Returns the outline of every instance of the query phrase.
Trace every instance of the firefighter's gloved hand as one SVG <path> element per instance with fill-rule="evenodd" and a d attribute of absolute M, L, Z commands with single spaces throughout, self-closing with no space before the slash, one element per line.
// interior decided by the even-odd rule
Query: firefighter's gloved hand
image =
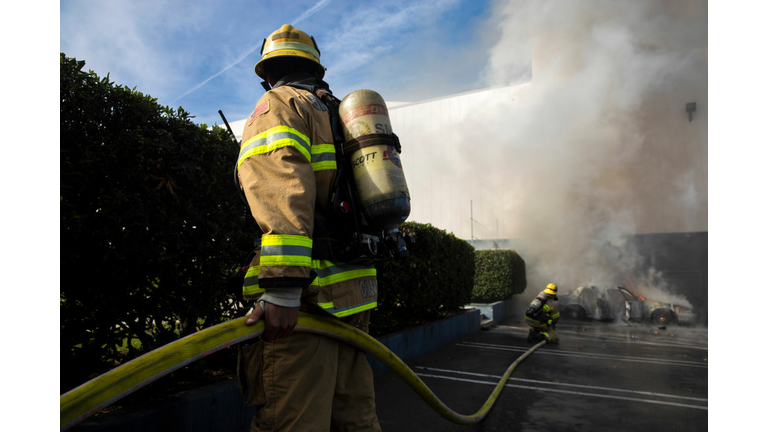
<path fill-rule="evenodd" d="M 530 307 L 525 313 L 525 315 L 531 318 L 535 318 L 535 309 L 534 307 Z"/>
<path fill-rule="evenodd" d="M 256 306 L 246 321 L 246 325 L 253 325 L 263 318 L 265 322 L 265 329 L 262 336 L 264 340 L 271 342 L 290 335 L 297 324 L 299 307 L 285 307 L 276 305 L 262 301 L 259 301 Z"/>

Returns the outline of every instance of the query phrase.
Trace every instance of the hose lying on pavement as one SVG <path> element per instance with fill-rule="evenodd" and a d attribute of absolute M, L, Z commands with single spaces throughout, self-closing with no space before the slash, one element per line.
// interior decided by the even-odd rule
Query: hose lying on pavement
<path fill-rule="evenodd" d="M 242 317 L 203 330 L 147 353 L 71 390 L 60 397 L 60 430 L 66 430 L 122 398 L 171 372 L 213 353 L 260 335 L 264 329 L 263 320 L 252 326 L 246 326 Z M 447 407 L 401 359 L 374 338 L 363 332 L 338 320 L 300 312 L 298 322 L 294 331 L 318 334 L 345 342 L 369 353 L 397 374 L 442 417 L 456 424 L 473 424 L 481 421 L 493 405 L 514 368 L 535 350 L 547 342 L 542 341 L 530 349 L 511 364 L 484 405 L 474 415 L 459 414 Z"/>

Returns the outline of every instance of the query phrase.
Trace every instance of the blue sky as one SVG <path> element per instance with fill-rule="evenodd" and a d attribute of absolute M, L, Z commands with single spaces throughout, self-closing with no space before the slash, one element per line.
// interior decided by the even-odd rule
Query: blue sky
<path fill-rule="evenodd" d="M 86 62 L 86 68 L 121 85 L 126 85 L 157 98 L 160 104 L 183 108 L 191 113 L 197 123 L 222 124 L 217 112 L 220 108 L 230 121 L 246 118 L 264 90 L 253 70 L 264 38 L 283 24 L 291 24 L 314 36 L 321 50 L 321 60 L 327 69 L 326 80 L 339 98 L 358 88 L 375 89 L 389 101 L 417 101 L 485 87 L 484 70 L 488 62 L 489 44 L 493 43 L 494 26 L 488 24 L 493 8 L 491 0 L 360 1 L 344 0 L 263 1 L 113 1 L 74 0 L 60 2 L 60 52 Z"/>

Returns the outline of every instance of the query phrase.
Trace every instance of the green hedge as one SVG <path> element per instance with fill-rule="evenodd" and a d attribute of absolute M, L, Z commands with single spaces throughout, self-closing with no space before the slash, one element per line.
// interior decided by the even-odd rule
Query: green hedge
<path fill-rule="evenodd" d="M 527 286 L 526 267 L 524 259 L 515 251 L 513 249 L 512 254 L 513 282 L 512 295 L 521 294 L 526 290 Z"/>
<path fill-rule="evenodd" d="M 472 294 L 472 302 L 479 303 L 488 303 L 507 299 L 513 295 L 523 293 L 527 284 L 525 272 L 525 263 L 518 253 L 512 250 L 481 250 L 475 252 L 475 261 L 476 269 Z"/>
<path fill-rule="evenodd" d="M 470 302 L 475 268 L 474 249 L 469 243 L 431 225 L 412 222 L 407 222 L 400 228 L 403 233 L 412 235 L 415 240 L 406 259 L 377 264 L 379 291 L 378 307 L 371 316 L 371 335 L 379 336 L 445 317 L 458 312 L 460 308 Z"/>
<path fill-rule="evenodd" d="M 86 63 L 60 54 L 60 233 L 61 248 L 60 349 L 61 391 L 65 391 L 141 353 L 244 312 L 239 307 L 241 284 L 232 273 L 244 263 L 255 236 L 233 183 L 232 172 L 239 150 L 224 129 L 193 124 L 187 111 L 160 106 L 154 98 L 82 70 Z"/>

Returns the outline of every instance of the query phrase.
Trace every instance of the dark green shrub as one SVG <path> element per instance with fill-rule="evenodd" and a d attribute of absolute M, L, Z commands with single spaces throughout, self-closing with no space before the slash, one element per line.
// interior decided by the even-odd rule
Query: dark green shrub
<path fill-rule="evenodd" d="M 503 300 L 523 292 L 526 286 L 525 269 L 525 264 L 521 257 L 513 250 L 481 250 L 475 252 L 476 269 L 472 297 L 472 302 L 479 303 L 488 303 Z"/>
<path fill-rule="evenodd" d="M 238 314 L 240 287 L 233 270 L 241 265 L 252 245 L 253 233 L 249 232 L 242 204 L 233 185 L 232 172 L 239 150 L 224 129 L 194 125 L 186 111 L 160 106 L 155 99 L 82 70 L 85 63 L 60 54 L 60 232 L 61 251 L 60 352 L 61 388 L 63 392 L 128 359 L 132 340 L 143 352 Z"/>
<path fill-rule="evenodd" d="M 524 292 L 527 287 L 526 268 L 524 259 L 519 255 L 516 251 L 512 250 L 512 268 L 513 276 L 512 295 L 521 294 Z"/>
<path fill-rule="evenodd" d="M 400 229 L 406 234 L 412 235 L 416 241 L 410 248 L 410 255 L 406 259 L 378 264 L 379 295 L 378 306 L 371 317 L 371 335 L 378 336 L 404 329 L 448 316 L 470 302 L 475 263 L 473 253 L 474 249 L 469 243 L 431 225 L 412 222 L 406 222 Z"/>

